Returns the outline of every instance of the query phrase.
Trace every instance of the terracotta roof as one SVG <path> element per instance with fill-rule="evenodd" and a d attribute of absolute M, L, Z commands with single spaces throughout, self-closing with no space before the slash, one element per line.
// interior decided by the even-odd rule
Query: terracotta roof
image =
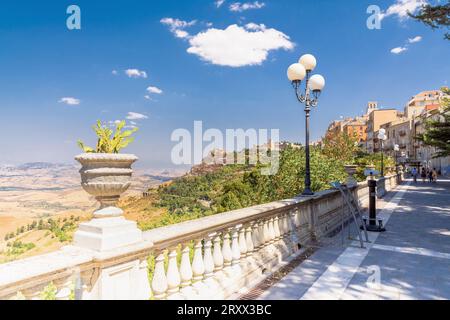
<path fill-rule="evenodd" d="M 438 110 L 440 107 L 440 105 L 438 104 L 434 104 L 430 105 L 427 105 L 425 108 L 426 111 Z"/>

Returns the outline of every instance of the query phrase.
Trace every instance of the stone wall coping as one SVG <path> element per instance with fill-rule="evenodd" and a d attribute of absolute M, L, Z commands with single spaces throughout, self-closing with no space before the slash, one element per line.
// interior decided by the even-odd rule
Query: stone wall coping
<path fill-rule="evenodd" d="M 338 191 L 330 189 L 319 192 L 312 196 L 304 197 L 297 197 L 254 206 L 231 211 L 167 226 L 150 230 L 143 233 L 144 238 L 154 244 L 156 248 L 163 249 L 184 241 L 188 241 L 204 237 L 209 234 L 236 226 L 241 223 L 243 224 L 251 222 L 258 219 L 271 216 L 278 212 L 286 211 L 297 207 L 300 205 L 306 205 L 331 196 L 335 196 Z M 367 182 L 358 183 L 358 189 L 367 186 Z"/>
<path fill-rule="evenodd" d="M 153 245 L 151 242 L 144 240 L 138 243 L 124 247 L 102 252 L 97 252 L 92 250 L 71 246 L 66 246 L 57 251 L 45 254 L 14 261 L 0 265 L 0 291 L 16 283 L 22 282 L 25 280 L 40 277 L 44 277 L 51 274 L 60 273 L 73 269 L 75 271 L 79 266 L 90 264 L 95 268 L 95 264 L 106 266 L 109 264 L 114 265 L 118 263 L 148 255 Z"/>
<path fill-rule="evenodd" d="M 77 266 L 91 262 L 94 256 L 92 251 L 72 246 L 66 246 L 57 251 L 42 255 L 27 258 L 3 264 L 0 264 L 0 290 L 5 286 L 28 279 L 77 267 Z"/>

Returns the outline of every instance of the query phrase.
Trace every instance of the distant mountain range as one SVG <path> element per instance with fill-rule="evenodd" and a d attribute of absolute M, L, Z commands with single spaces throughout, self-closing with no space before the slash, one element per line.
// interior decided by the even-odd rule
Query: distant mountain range
<path fill-rule="evenodd" d="M 48 163 L 50 162 L 31 162 L 27 163 L 15 165 L 8 164 L 0 165 L 0 191 L 31 191 L 29 190 L 43 191 L 62 190 L 66 189 L 79 188 L 80 184 L 79 168 L 80 164 Z M 184 171 L 167 170 L 148 170 L 139 168 L 134 170 L 131 190 L 141 191 L 153 186 L 169 181 L 184 174 Z"/>

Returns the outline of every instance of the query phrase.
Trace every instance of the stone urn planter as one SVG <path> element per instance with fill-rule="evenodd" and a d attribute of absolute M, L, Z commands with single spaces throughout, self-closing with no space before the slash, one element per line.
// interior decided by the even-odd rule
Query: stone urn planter
<path fill-rule="evenodd" d="M 346 172 L 348 175 L 347 182 L 346 180 L 346 185 L 349 187 L 355 186 L 357 185 L 357 181 L 354 177 L 355 173 L 356 175 L 357 167 L 359 166 L 355 165 L 345 165 L 344 167 Z"/>
<path fill-rule="evenodd" d="M 84 190 L 95 198 L 100 204 L 100 208 L 94 212 L 94 218 L 101 218 L 121 216 L 124 212 L 116 206 L 121 195 L 128 189 L 131 184 L 132 169 L 131 165 L 139 159 L 136 156 L 128 154 L 115 154 L 85 153 L 74 158 L 83 166 L 80 170 L 81 180 L 81 184 Z"/>
<path fill-rule="evenodd" d="M 142 232 L 138 229 L 135 221 L 126 220 L 123 216 L 123 211 L 117 207 L 117 203 L 120 197 L 129 187 L 131 183 L 132 170 L 131 165 L 139 159 L 136 156 L 128 154 L 85 153 L 74 158 L 83 166 L 80 170 L 81 180 L 81 184 L 84 190 L 95 198 L 100 204 L 99 209 L 94 212 L 94 218 L 87 222 L 81 223 L 74 236 L 74 242 L 75 246 L 86 248 L 98 251 L 105 251 L 133 244 L 142 241 Z"/>

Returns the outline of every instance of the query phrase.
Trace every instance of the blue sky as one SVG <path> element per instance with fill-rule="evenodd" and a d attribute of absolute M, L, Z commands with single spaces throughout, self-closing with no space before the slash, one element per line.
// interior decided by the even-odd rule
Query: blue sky
<path fill-rule="evenodd" d="M 0 163 L 17 163 L 35 161 L 70 162 L 79 151 L 75 141 L 80 138 L 90 145 L 96 144 L 90 127 L 98 119 L 109 121 L 126 118 L 130 112 L 145 115 L 145 119 L 133 120 L 140 128 L 135 141 L 126 151 L 140 156 L 140 166 L 147 168 L 171 168 L 170 152 L 175 143 L 170 141 L 171 132 L 179 127 L 192 130 L 194 120 L 202 120 L 205 128 L 278 128 L 283 140 L 304 141 L 304 111 L 295 99 L 286 75 L 287 67 L 305 53 L 312 53 L 319 59 L 316 72 L 325 76 L 327 85 L 317 108 L 312 113 L 312 139 L 319 139 L 331 121 L 340 117 L 361 114 L 369 100 L 375 100 L 385 107 L 402 108 L 409 98 L 420 91 L 434 89 L 448 84 L 450 47 L 442 32 L 432 31 L 421 24 L 404 17 L 395 4 L 409 6 L 424 0 L 341 0 L 280 0 L 240 1 L 259 7 L 245 10 L 228 0 L 218 7 L 214 0 L 166 1 L 17 1 L 2 3 L 0 10 L 0 107 L 3 133 L 0 137 Z M 370 30 L 366 27 L 367 7 L 372 4 L 378 4 L 385 14 L 381 30 Z M 66 26 L 66 8 L 74 3 L 81 8 L 81 30 L 68 30 Z M 390 50 L 401 47 L 408 49 L 396 55 Z M 409 43 L 409 39 L 420 37 L 420 41 Z"/>

